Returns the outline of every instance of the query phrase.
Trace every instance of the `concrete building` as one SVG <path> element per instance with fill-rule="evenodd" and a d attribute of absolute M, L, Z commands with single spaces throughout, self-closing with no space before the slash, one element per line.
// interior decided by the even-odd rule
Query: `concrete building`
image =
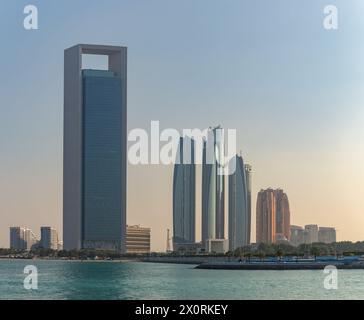
<path fill-rule="evenodd" d="M 126 252 L 129 253 L 139 254 L 148 253 L 150 252 L 151 244 L 150 246 L 151 240 L 151 229 L 149 228 L 141 227 L 138 225 L 134 225 L 132 226 L 127 226 L 126 231 Z"/>
<path fill-rule="evenodd" d="M 276 230 L 276 207 L 275 194 L 273 189 L 268 189 L 266 190 L 261 190 L 258 194 L 257 200 L 256 217 L 256 243 L 262 243 L 271 244 L 275 242 Z"/>
<path fill-rule="evenodd" d="M 330 243 L 336 242 L 336 232 L 335 228 L 331 227 L 319 227 L 318 236 L 318 241 L 321 242 L 329 244 Z"/>
<path fill-rule="evenodd" d="M 229 231 L 229 250 L 232 251 L 240 247 L 244 247 L 250 243 L 250 233 L 251 229 L 250 222 L 251 220 L 248 209 L 248 193 L 246 172 L 246 168 L 244 164 L 243 159 L 241 156 L 236 155 L 231 161 L 235 161 L 235 172 L 229 176 L 229 186 L 228 193 L 229 205 L 228 209 L 229 215 L 228 219 Z"/>
<path fill-rule="evenodd" d="M 177 155 L 176 163 L 174 167 L 173 182 L 173 250 L 175 251 L 179 244 L 191 243 L 195 242 L 195 186 L 196 182 L 195 173 L 195 169 L 194 140 L 187 137 L 181 137 Z"/>
<path fill-rule="evenodd" d="M 305 225 L 305 243 L 308 244 L 314 243 L 319 241 L 318 238 L 318 225 L 312 224 L 308 225 Z"/>
<path fill-rule="evenodd" d="M 36 246 L 38 242 L 38 240 L 34 233 L 33 233 L 31 229 L 26 228 L 22 227 L 10 227 L 10 247 L 11 249 L 24 250 L 30 250 Z"/>
<path fill-rule="evenodd" d="M 205 251 L 205 249 L 202 244 L 201 242 L 196 242 L 194 243 L 175 243 L 174 246 L 174 252 L 176 252 L 182 254 L 198 254 Z"/>
<path fill-rule="evenodd" d="M 41 234 L 40 247 L 46 249 L 58 250 L 59 246 L 58 231 L 50 227 L 46 226 L 42 226 L 44 227 L 41 227 Z"/>
<path fill-rule="evenodd" d="M 301 244 L 305 243 L 305 230 L 300 226 L 291 225 L 290 230 L 290 244 L 294 246 L 298 246 Z"/>
<path fill-rule="evenodd" d="M 225 205 L 225 183 L 223 171 L 222 161 L 224 154 L 224 145 L 223 141 L 222 128 L 220 126 L 208 129 L 207 140 L 204 141 L 203 146 L 202 184 L 202 241 L 205 246 L 207 239 L 225 239 L 225 213 L 224 209 Z"/>
<path fill-rule="evenodd" d="M 126 214 L 126 175 L 127 153 L 127 47 L 122 47 L 84 44 L 80 44 L 64 50 L 64 145 L 63 198 L 63 233 L 64 249 L 68 250 L 85 248 L 104 249 L 113 249 L 121 252 L 125 252 Z M 108 55 L 108 70 L 82 70 L 82 54 Z"/>
<path fill-rule="evenodd" d="M 227 252 L 228 250 L 229 252 L 229 241 L 226 239 L 207 239 L 205 248 L 206 252 L 213 253 L 220 253 L 222 254 Z"/>

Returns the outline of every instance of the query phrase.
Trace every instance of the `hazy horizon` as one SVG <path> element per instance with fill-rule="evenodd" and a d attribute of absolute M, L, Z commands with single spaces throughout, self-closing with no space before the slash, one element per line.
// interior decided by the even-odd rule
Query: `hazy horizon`
<path fill-rule="evenodd" d="M 255 209 L 257 193 L 260 189 L 281 188 L 287 193 L 291 211 L 291 225 L 313 224 L 336 227 L 338 240 L 364 241 L 364 199 L 362 195 L 364 188 L 364 111 L 361 104 L 364 99 L 364 45 L 361 40 L 364 29 L 364 20 L 361 14 L 364 5 L 363 1 L 318 0 L 300 1 L 280 0 L 273 2 L 231 0 L 228 4 L 217 0 L 207 2 L 158 0 L 154 1 L 61 1 L 31 1 L 39 9 L 39 30 L 28 31 L 23 28 L 23 8 L 29 2 L 20 0 L 3 3 L 0 15 L 0 33 L 4 46 L 0 60 L 0 94 L 1 100 L 0 123 L 0 247 L 9 247 L 9 226 L 27 226 L 39 235 L 39 226 L 48 225 L 57 229 L 62 237 L 63 75 L 63 50 L 79 43 L 128 46 L 128 130 L 135 128 L 149 129 L 151 120 L 159 120 L 161 129 L 205 128 L 219 124 L 224 128 L 237 129 L 237 150 L 242 152 L 245 163 L 252 164 L 252 242 L 255 242 Z M 172 183 L 173 167 L 160 165 L 135 166 L 128 164 L 127 223 L 151 227 L 152 251 L 164 251 L 166 247 L 166 229 L 172 229 Z M 339 15 L 339 30 L 325 30 L 322 25 L 324 17 L 323 8 L 329 4 L 337 5 Z M 196 191 L 196 239 L 201 239 L 201 173 L 198 167 Z M 87 59 L 85 66 L 101 67 L 102 59 Z"/>

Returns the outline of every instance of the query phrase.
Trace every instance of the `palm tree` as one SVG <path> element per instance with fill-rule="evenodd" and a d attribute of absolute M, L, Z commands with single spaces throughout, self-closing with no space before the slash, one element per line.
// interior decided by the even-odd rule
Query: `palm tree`
<path fill-rule="evenodd" d="M 251 252 L 246 252 L 245 254 L 244 252 L 244 257 L 248 259 L 247 260 L 250 264 L 251 256 L 252 256 Z"/>
<path fill-rule="evenodd" d="M 319 257 L 320 253 L 320 249 L 318 247 L 312 246 L 314 247 L 311 247 L 310 251 L 311 255 L 315 256 L 314 257 L 315 262 L 316 260 L 318 255 Z"/>
<path fill-rule="evenodd" d="M 261 262 L 263 261 L 265 257 L 265 253 L 263 251 L 259 251 L 258 256 Z"/>
<path fill-rule="evenodd" d="M 276 255 L 279 260 L 280 261 L 281 261 L 283 256 L 284 256 L 283 250 L 280 248 L 278 248 L 276 252 Z"/>

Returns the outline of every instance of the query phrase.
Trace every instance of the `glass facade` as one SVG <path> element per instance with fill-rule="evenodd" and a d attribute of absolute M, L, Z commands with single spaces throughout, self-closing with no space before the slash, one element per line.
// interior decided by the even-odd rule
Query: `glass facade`
<path fill-rule="evenodd" d="M 83 134 L 82 167 L 83 171 L 82 188 L 82 235 L 83 247 L 117 248 L 120 246 L 122 217 L 121 185 L 122 181 L 121 163 L 122 159 L 122 149 L 121 130 L 122 126 L 121 99 L 121 78 L 111 71 L 95 70 L 83 70 L 82 74 L 83 88 Z"/>
<path fill-rule="evenodd" d="M 173 184 L 173 246 L 175 250 L 176 244 L 187 243 L 195 243 L 195 181 L 194 140 L 187 137 L 181 138 L 177 155 L 178 158 L 174 167 Z M 185 163 L 184 156 L 188 157 L 190 163 Z"/>
<path fill-rule="evenodd" d="M 235 161 L 235 172 L 229 176 L 229 249 L 232 250 L 248 245 L 250 240 L 250 214 L 248 208 L 248 191 L 247 185 L 248 183 L 246 175 L 246 169 L 244 165 L 243 158 L 239 156 L 234 156 L 236 157 L 230 161 Z"/>

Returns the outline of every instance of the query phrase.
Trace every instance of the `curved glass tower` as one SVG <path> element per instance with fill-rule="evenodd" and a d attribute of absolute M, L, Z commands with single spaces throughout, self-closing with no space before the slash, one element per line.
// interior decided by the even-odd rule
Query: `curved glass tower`
<path fill-rule="evenodd" d="M 236 169 L 234 173 L 229 176 L 229 250 L 234 250 L 240 247 L 247 246 L 250 242 L 250 221 L 251 221 L 249 208 L 248 193 L 248 183 L 250 183 L 247 178 L 246 173 L 246 168 L 244 165 L 243 158 L 237 155 L 230 161 L 236 161 L 235 167 Z"/>
<path fill-rule="evenodd" d="M 195 177 L 194 144 L 194 140 L 187 137 L 181 138 L 180 139 L 179 149 L 177 155 L 177 160 L 174 167 L 173 184 L 173 245 L 185 243 L 195 243 Z"/>
<path fill-rule="evenodd" d="M 224 239 L 225 217 L 224 206 L 225 202 L 224 195 L 225 190 L 224 185 L 224 177 L 223 173 L 218 171 L 222 171 L 221 161 L 217 161 L 223 158 L 224 151 L 223 138 L 220 126 L 214 128 L 210 128 L 208 132 L 208 136 L 203 145 L 203 156 L 202 179 L 202 241 L 205 245 L 207 239 Z"/>

